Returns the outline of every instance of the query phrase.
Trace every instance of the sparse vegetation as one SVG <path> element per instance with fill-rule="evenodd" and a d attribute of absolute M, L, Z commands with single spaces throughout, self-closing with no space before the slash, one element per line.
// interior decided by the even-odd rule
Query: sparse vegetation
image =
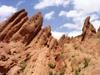
<path fill-rule="evenodd" d="M 63 75 L 63 71 L 62 72 L 61 70 L 60 75 Z"/>
<path fill-rule="evenodd" d="M 63 61 L 64 61 L 64 55 L 63 54 L 59 55 L 61 56 Z"/>
<path fill-rule="evenodd" d="M 56 70 L 56 75 L 58 75 L 58 70 Z"/>
<path fill-rule="evenodd" d="M 23 61 L 20 66 L 22 69 L 23 72 L 25 68 L 26 68 L 27 64 L 25 61 L 24 61 Z"/>
<path fill-rule="evenodd" d="M 63 54 L 63 52 L 60 53 Z"/>
<path fill-rule="evenodd" d="M 48 66 L 51 68 L 54 68 L 55 66 L 55 64 L 50 62 L 49 64 L 48 62 Z"/>
<path fill-rule="evenodd" d="M 71 61 L 71 58 L 68 60 Z"/>
<path fill-rule="evenodd" d="M 14 55 L 14 53 L 11 54 Z"/>
<path fill-rule="evenodd" d="M 78 75 L 78 69 L 75 69 L 75 75 Z"/>
<path fill-rule="evenodd" d="M 77 68 L 79 69 L 75 69 L 75 75 L 76 75 L 80 74 L 78 73 L 81 72 L 81 67 Z"/>
<path fill-rule="evenodd" d="M 67 68 L 67 66 L 66 62 L 64 62 L 65 66 L 64 64 L 63 68 Z"/>
<path fill-rule="evenodd" d="M 55 50 L 54 53 L 56 53 Z"/>
<path fill-rule="evenodd" d="M 71 66 L 72 68 L 72 72 L 74 72 L 74 70 L 73 66 Z"/>
<path fill-rule="evenodd" d="M 51 69 L 49 72 L 49 75 L 53 75 L 53 71 Z"/>
<path fill-rule="evenodd" d="M 85 58 L 84 60 L 85 60 L 84 64 L 84 68 L 86 68 L 88 66 L 88 62 Z"/>
<path fill-rule="evenodd" d="M 81 61 L 79 61 L 79 64 L 81 64 Z"/>
<path fill-rule="evenodd" d="M 72 55 L 73 59 L 75 56 L 76 55 Z"/>
<path fill-rule="evenodd" d="M 78 70 L 78 72 L 81 72 L 81 67 L 79 67 Z"/>
<path fill-rule="evenodd" d="M 75 49 L 76 51 L 77 47 L 75 47 Z"/>

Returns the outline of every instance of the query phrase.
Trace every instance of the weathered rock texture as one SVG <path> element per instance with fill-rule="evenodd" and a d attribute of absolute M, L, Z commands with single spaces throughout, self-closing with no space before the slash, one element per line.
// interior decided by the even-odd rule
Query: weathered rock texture
<path fill-rule="evenodd" d="M 0 75 L 84 75 L 100 75 L 100 27 L 96 33 L 96 31 L 92 24 L 89 21 L 90 17 L 87 17 L 84 23 L 84 25 L 82 31 L 83 31 L 81 35 L 75 37 L 70 38 L 70 37 L 64 34 L 58 41 L 53 37 L 51 33 L 51 29 L 50 25 L 48 25 L 44 28 L 40 28 L 42 27 L 43 19 L 41 12 L 39 12 L 34 15 L 30 18 L 27 17 L 27 12 L 24 10 L 26 9 L 21 9 L 21 10 L 15 13 L 5 21 L 4 22 L 0 24 Z"/>

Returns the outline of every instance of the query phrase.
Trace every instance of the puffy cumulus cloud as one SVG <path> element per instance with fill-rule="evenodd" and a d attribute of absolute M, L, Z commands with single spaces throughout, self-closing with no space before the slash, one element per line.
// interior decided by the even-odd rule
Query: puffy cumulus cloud
<path fill-rule="evenodd" d="M 39 0 L 40 2 L 34 6 L 34 9 L 43 9 L 50 6 L 57 6 L 61 5 L 65 7 L 70 3 L 70 0 Z"/>
<path fill-rule="evenodd" d="M 15 5 L 18 6 L 25 2 L 25 0 L 21 1 L 20 1 Z"/>
<path fill-rule="evenodd" d="M 17 11 L 17 8 L 15 8 L 11 6 L 2 5 L 0 8 L 0 22 L 3 22 L 5 20 L 15 12 Z"/>
<path fill-rule="evenodd" d="M 92 22 L 95 28 L 98 29 L 99 25 L 100 24 L 98 20 L 99 20 L 100 8 L 99 9 L 100 5 L 100 0 L 94 0 L 96 1 L 92 0 L 80 0 L 82 1 L 78 0 L 71 0 L 71 4 L 73 4 L 73 8 L 75 9 L 68 11 L 63 11 L 62 13 L 62 10 L 59 14 L 60 18 L 62 16 L 66 16 L 67 19 L 71 18 L 73 22 L 73 24 L 71 24 L 67 23 L 61 26 L 60 28 L 65 27 L 72 29 L 71 28 L 81 29 L 83 26 L 84 22 L 86 18 L 86 17 L 90 16 L 90 22 Z M 69 27 L 72 26 L 74 27 Z"/>
<path fill-rule="evenodd" d="M 92 22 L 93 26 L 96 28 L 96 32 L 100 26 L 100 21 L 98 20 L 96 20 Z"/>
<path fill-rule="evenodd" d="M 73 0 L 72 3 L 74 5 L 74 9 L 79 10 L 84 10 L 85 13 L 89 13 L 100 12 L 100 7 L 99 9 L 100 5 L 100 0 Z"/>
<path fill-rule="evenodd" d="M 69 18 L 74 17 L 78 17 L 82 15 L 84 13 L 82 11 L 72 10 L 68 11 L 70 12 L 66 12 L 66 17 Z"/>
<path fill-rule="evenodd" d="M 82 31 L 80 31 L 74 30 L 76 31 L 72 31 L 68 33 L 68 36 L 72 37 L 73 36 L 74 37 L 79 35 L 82 34 Z"/>
<path fill-rule="evenodd" d="M 60 38 L 63 34 L 67 34 L 67 32 L 63 32 L 51 31 L 52 34 L 54 38 L 56 38 L 58 41 Z"/>
<path fill-rule="evenodd" d="M 91 16 L 90 20 L 91 22 L 100 18 L 99 17 L 97 14 L 91 14 L 93 15 L 89 15 Z"/>
<path fill-rule="evenodd" d="M 71 0 L 68 0 L 63 2 L 63 6 L 66 7 L 66 5 L 69 5 L 70 1 Z"/>
<path fill-rule="evenodd" d="M 59 16 L 66 16 L 66 11 L 60 11 Z"/>
<path fill-rule="evenodd" d="M 67 23 L 63 25 L 60 27 L 60 29 L 64 27 L 66 27 L 70 29 L 80 29 L 82 28 L 77 25 L 71 23 Z"/>
<path fill-rule="evenodd" d="M 51 20 L 49 19 L 54 19 L 53 14 L 54 16 L 54 13 L 56 12 L 52 11 L 50 12 L 46 14 L 45 13 L 44 19 Z"/>

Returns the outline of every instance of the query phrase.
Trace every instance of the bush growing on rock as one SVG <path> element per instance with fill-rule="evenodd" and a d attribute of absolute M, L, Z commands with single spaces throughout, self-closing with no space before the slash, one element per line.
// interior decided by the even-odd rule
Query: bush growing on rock
<path fill-rule="evenodd" d="M 48 66 L 51 68 L 54 68 L 55 66 L 55 64 L 50 62 L 49 64 L 48 62 Z"/>

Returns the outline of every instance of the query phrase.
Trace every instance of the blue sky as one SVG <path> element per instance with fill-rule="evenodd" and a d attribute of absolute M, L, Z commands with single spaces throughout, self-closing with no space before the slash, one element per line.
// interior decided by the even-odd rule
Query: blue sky
<path fill-rule="evenodd" d="M 1 23 L 9 17 L 15 12 L 18 11 L 23 8 L 28 12 L 28 16 L 29 18 L 33 15 L 40 11 L 40 13 L 41 11 L 44 19 L 43 26 L 43 28 L 47 26 L 48 25 L 52 26 L 51 27 L 51 31 L 53 36 L 57 39 L 58 39 L 64 34 L 65 34 L 71 37 L 72 36 L 76 36 L 82 33 L 82 29 L 84 22 L 84 21 L 88 15 L 89 16 L 92 18 L 90 18 L 90 22 L 93 24 L 96 29 L 97 30 L 100 25 L 100 0 L 1 0 L 0 3 L 0 23 Z"/>

